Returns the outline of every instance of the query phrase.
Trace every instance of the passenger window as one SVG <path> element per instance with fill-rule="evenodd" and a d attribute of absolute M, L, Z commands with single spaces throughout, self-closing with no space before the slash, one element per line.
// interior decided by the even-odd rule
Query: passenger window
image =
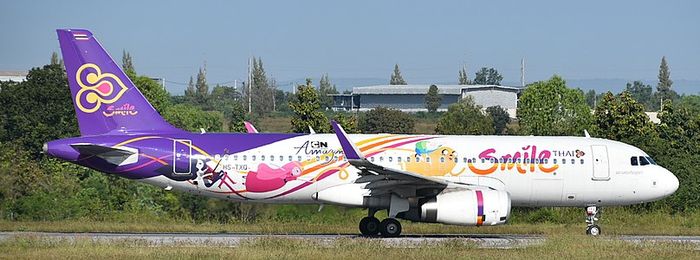
<path fill-rule="evenodd" d="M 383 156 L 380 156 L 379 159 L 380 162 L 383 162 Z"/>
<path fill-rule="evenodd" d="M 410 158 L 412 157 L 408 156 L 406 158 L 406 162 L 410 162 Z"/>
<path fill-rule="evenodd" d="M 485 163 L 485 159 L 483 158 L 481 158 L 481 162 L 484 163 Z"/>
<path fill-rule="evenodd" d="M 464 164 L 465 163 L 469 162 L 468 161 L 468 160 L 465 156 L 463 159 Z"/>
<path fill-rule="evenodd" d="M 566 159 L 562 159 L 562 164 L 566 164 Z"/>
<path fill-rule="evenodd" d="M 374 160 L 375 162 L 374 157 L 370 157 L 371 162 L 374 162 Z"/>
<path fill-rule="evenodd" d="M 555 159 L 557 158 L 553 159 L 553 164 L 557 164 L 557 159 Z"/>
<path fill-rule="evenodd" d="M 288 160 L 291 161 L 293 160 L 293 156 L 288 156 Z"/>
<path fill-rule="evenodd" d="M 445 162 L 445 158 L 443 157 L 441 157 L 440 160 L 441 163 L 444 163 Z"/>
<path fill-rule="evenodd" d="M 238 159 L 238 155 L 234 155 L 233 158 L 234 162 L 235 161 Z"/>
<path fill-rule="evenodd" d="M 265 161 L 265 155 L 261 155 L 261 161 Z"/>
<path fill-rule="evenodd" d="M 584 159 L 580 159 L 580 164 L 584 164 Z"/>
<path fill-rule="evenodd" d="M 420 156 L 419 156 L 417 157 L 416 158 L 416 162 L 420 162 Z"/>
<path fill-rule="evenodd" d="M 402 157 L 397 157 L 397 162 L 401 162 L 402 161 Z"/>
<path fill-rule="evenodd" d="M 302 156 L 298 156 L 297 158 L 300 163 L 302 160 Z"/>
<path fill-rule="evenodd" d="M 575 164 L 575 159 L 571 159 L 571 164 Z"/>
<path fill-rule="evenodd" d="M 279 157 L 279 161 L 283 161 L 284 159 L 284 158 L 281 154 Z M 291 157 L 290 160 L 291 162 Z"/>
<path fill-rule="evenodd" d="M 316 156 L 315 159 L 316 161 L 320 161 L 320 156 Z"/>
<path fill-rule="evenodd" d="M 388 159 L 389 162 L 392 162 L 393 161 L 393 157 L 389 156 Z"/>
<path fill-rule="evenodd" d="M 243 161 L 246 161 L 247 160 L 247 156 L 245 155 L 242 156 Z"/>
<path fill-rule="evenodd" d="M 546 159 L 543 159 L 543 164 L 547 164 L 548 163 L 548 159 L 544 158 Z"/>
<path fill-rule="evenodd" d="M 644 166 L 645 165 L 649 165 L 650 163 L 646 158 L 646 157 L 641 156 L 639 157 L 640 165 Z"/>
<path fill-rule="evenodd" d="M 425 158 L 426 162 L 430 163 L 429 162 L 431 161 L 431 157 L 427 157 Z"/>
<path fill-rule="evenodd" d="M 638 164 L 638 157 L 634 156 L 632 157 L 631 158 L 631 165 L 633 166 L 637 166 Z"/>
<path fill-rule="evenodd" d="M 252 161 L 256 161 L 256 155 L 252 155 L 251 158 Z"/>
<path fill-rule="evenodd" d="M 530 163 L 530 159 L 528 158 L 526 158 L 524 162 L 525 164 L 529 164 Z"/>

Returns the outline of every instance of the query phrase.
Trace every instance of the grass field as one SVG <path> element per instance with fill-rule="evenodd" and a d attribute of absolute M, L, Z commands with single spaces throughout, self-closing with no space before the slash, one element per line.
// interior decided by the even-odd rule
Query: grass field
<path fill-rule="evenodd" d="M 246 232 L 276 234 L 309 233 L 354 234 L 358 232 L 357 223 L 366 213 L 361 210 L 327 206 L 320 214 L 315 206 L 285 206 L 291 210 L 274 208 L 278 215 L 270 215 L 253 222 L 217 223 L 213 222 L 195 223 L 183 220 L 157 219 L 135 216 L 131 218 L 98 221 L 90 220 L 34 221 L 18 221 L 0 220 L 0 231 L 37 231 L 60 232 L 192 232 L 219 233 Z M 546 208 L 537 210 L 527 210 L 517 209 L 513 211 L 510 221 L 507 225 L 483 227 L 467 227 L 437 224 L 415 223 L 402 221 L 404 234 L 461 234 L 484 233 L 565 235 L 584 234 L 585 228 L 583 209 L 573 208 Z M 700 213 L 671 214 L 660 211 L 645 212 L 632 210 L 625 208 L 605 208 L 600 222 L 604 235 L 700 235 Z M 376 214 L 380 219 L 386 217 L 385 210 Z"/>
<path fill-rule="evenodd" d="M 698 259 L 700 253 L 694 245 L 675 243 L 648 243 L 636 244 L 615 240 L 588 237 L 584 235 L 551 235 L 543 244 L 521 248 L 506 249 L 478 248 L 475 244 L 456 240 L 449 240 L 443 243 L 421 245 L 408 248 L 389 248 L 375 239 L 342 239 L 329 243 L 316 240 L 265 238 L 244 242 L 239 247 L 227 247 L 215 244 L 193 246 L 189 245 L 153 246 L 138 240 L 127 240 L 109 243 L 89 240 L 57 240 L 34 237 L 20 237 L 0 242 L 0 259 L 61 259 L 65 258 L 78 259 L 107 258 L 144 258 L 171 259 L 198 258 L 268 259 L 272 258 L 297 259 L 417 259 L 479 258 L 522 259 L 628 259 L 651 258 Z"/>

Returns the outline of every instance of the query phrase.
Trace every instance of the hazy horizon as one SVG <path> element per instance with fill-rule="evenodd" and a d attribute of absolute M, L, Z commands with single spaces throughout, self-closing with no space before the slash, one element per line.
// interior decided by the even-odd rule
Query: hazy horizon
<path fill-rule="evenodd" d="M 326 72 L 335 82 L 369 79 L 388 81 L 394 65 L 398 63 L 407 82 L 417 84 L 456 82 L 458 70 L 466 65 L 471 79 L 479 67 L 494 67 L 503 75 L 505 84 L 519 85 L 521 57 L 526 59 L 526 82 L 544 80 L 557 73 L 570 82 L 593 82 L 606 79 L 611 84 L 622 81 L 642 80 L 654 86 L 661 56 L 667 56 L 675 89 L 682 93 L 699 93 L 694 87 L 700 87 L 700 30 L 699 3 L 695 1 L 677 1 L 665 3 L 650 1 L 598 1 L 576 2 L 543 1 L 533 2 L 509 1 L 481 2 L 452 0 L 435 2 L 383 1 L 330 2 L 324 1 L 280 1 L 232 2 L 220 1 L 186 2 L 133 1 L 118 2 L 70 1 L 11 1 L 3 3 L 5 11 L 0 20 L 5 26 L 5 35 L 0 53 L 0 70 L 25 70 L 48 63 L 51 52 L 59 51 L 55 28 L 77 27 L 90 29 L 117 61 L 121 61 L 122 49 L 131 52 L 137 73 L 166 79 L 168 88 L 174 94 L 182 93 L 186 83 L 206 61 L 209 83 L 233 85 L 233 81 L 246 79 L 247 59 L 252 56 L 261 57 L 269 77 L 275 78 L 284 90 L 300 79 L 318 78 Z M 600 86 L 572 86 L 587 89 Z"/>

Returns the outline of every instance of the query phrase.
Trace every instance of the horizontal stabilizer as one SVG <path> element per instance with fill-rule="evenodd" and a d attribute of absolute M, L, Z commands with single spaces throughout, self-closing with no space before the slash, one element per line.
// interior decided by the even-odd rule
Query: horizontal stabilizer
<path fill-rule="evenodd" d="M 80 143 L 78 144 L 72 144 L 71 147 L 83 155 L 89 155 L 94 156 L 100 158 L 113 165 L 120 166 L 129 164 L 136 163 L 138 159 L 138 150 L 133 148 L 123 147 L 112 147 L 93 144 Z"/>

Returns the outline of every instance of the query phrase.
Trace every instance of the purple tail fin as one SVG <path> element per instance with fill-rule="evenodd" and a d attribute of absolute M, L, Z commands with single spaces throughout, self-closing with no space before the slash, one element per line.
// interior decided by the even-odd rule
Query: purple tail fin
<path fill-rule="evenodd" d="M 82 29 L 58 29 L 57 32 L 78 121 L 80 131 L 82 135 L 118 134 L 145 132 L 168 132 L 181 131 L 166 122 L 144 97 L 122 70 L 96 40 L 90 31 Z"/>

